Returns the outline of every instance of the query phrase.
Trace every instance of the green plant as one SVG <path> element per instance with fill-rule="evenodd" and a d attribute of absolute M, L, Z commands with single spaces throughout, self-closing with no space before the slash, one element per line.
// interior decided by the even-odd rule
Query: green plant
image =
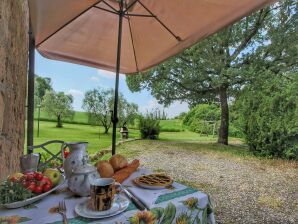
<path fill-rule="evenodd" d="M 11 202 L 21 201 L 33 197 L 31 196 L 35 195 L 21 185 L 20 183 L 8 181 L 4 181 L 0 186 L 0 204 L 13 203 Z"/>
<path fill-rule="evenodd" d="M 246 88 L 242 96 L 238 101 L 241 109 L 244 120 L 243 129 L 247 143 L 250 149 L 256 154 L 268 157 L 278 157 L 290 159 L 298 159 L 298 125 L 297 121 L 298 115 L 298 97 L 297 90 L 298 80 L 297 75 L 294 75 L 287 78 L 288 79 L 280 77 L 263 82 L 258 88 Z"/>
<path fill-rule="evenodd" d="M 46 152 L 41 152 L 40 155 L 40 163 L 44 164 L 43 165 L 38 167 L 38 171 L 43 172 L 45 169 L 50 168 L 60 168 L 62 166 L 62 162 L 60 160 L 54 159 L 53 159 L 48 162 L 47 161 L 53 156 Z M 48 163 L 45 163 L 46 162 Z"/>
<path fill-rule="evenodd" d="M 153 113 L 148 113 L 144 116 L 140 116 L 139 119 L 139 127 L 142 139 L 158 139 L 158 138 L 160 131 L 160 121 L 155 119 L 155 117 Z"/>
<path fill-rule="evenodd" d="M 203 120 L 194 120 L 189 127 L 190 130 L 197 133 L 207 135 L 213 135 L 217 134 L 217 127 L 219 126 L 216 121 L 214 122 L 210 122 Z"/>
<path fill-rule="evenodd" d="M 191 109 L 184 117 L 183 122 L 184 125 L 191 126 L 193 122 L 202 121 L 218 121 L 220 118 L 220 109 L 218 105 L 214 104 L 199 104 Z"/>

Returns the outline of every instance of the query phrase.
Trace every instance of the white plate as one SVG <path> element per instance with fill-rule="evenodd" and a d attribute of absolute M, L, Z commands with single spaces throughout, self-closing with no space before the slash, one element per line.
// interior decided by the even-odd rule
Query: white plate
<path fill-rule="evenodd" d="M 4 204 L 0 205 L 6 208 L 12 209 L 22 207 L 33 203 L 43 198 L 60 187 L 63 184 L 65 180 L 63 175 L 62 174 L 58 185 L 53 188 L 47 192 L 44 193 L 28 199 L 21 201 L 19 201 L 11 203 Z"/>
<path fill-rule="evenodd" d="M 97 219 L 105 218 L 109 217 L 114 216 L 121 213 L 125 211 L 129 205 L 129 200 L 125 197 L 120 195 L 116 195 L 114 202 L 111 208 L 111 209 L 104 211 L 94 211 L 88 208 L 87 203 L 88 205 L 89 198 L 85 201 L 76 205 L 75 207 L 75 211 L 78 215 L 86 218 Z"/>

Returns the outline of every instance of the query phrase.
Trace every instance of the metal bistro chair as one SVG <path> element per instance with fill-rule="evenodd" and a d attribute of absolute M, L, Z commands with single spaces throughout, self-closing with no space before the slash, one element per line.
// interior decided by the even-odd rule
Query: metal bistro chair
<path fill-rule="evenodd" d="M 33 146 L 29 146 L 28 149 L 28 154 L 31 153 L 32 153 L 37 149 L 41 149 L 51 156 L 50 158 L 43 162 L 38 164 L 38 168 L 45 167 L 54 159 L 61 162 L 63 165 L 64 158 L 64 154 L 65 142 L 61 140 L 51 140 L 39 145 Z M 52 152 L 52 150 L 48 148 L 49 145 L 53 145 L 54 144 L 61 144 L 59 152 L 56 153 L 56 154 Z M 59 168 L 60 172 L 63 172 L 63 169 Z M 42 155 L 39 152 L 40 156 Z M 40 158 L 41 160 L 41 157 Z"/>

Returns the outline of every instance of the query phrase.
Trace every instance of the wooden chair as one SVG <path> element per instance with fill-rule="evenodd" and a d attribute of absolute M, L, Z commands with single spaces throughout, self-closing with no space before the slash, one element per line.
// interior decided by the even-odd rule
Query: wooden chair
<path fill-rule="evenodd" d="M 51 140 L 39 145 L 33 146 L 29 146 L 28 149 L 28 153 L 32 153 L 38 149 L 41 149 L 51 156 L 50 157 L 50 158 L 45 161 L 41 163 L 39 163 L 38 168 L 45 167 L 53 160 L 60 161 L 63 165 L 64 154 L 65 142 L 61 140 Z M 56 144 L 61 145 L 60 148 L 60 150 L 56 153 L 52 152 L 52 150 L 48 147 Z M 62 171 L 61 168 L 60 171 Z"/>

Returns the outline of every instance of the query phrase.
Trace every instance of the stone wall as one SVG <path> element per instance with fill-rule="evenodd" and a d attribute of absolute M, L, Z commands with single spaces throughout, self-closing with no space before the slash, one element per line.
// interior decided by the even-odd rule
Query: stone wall
<path fill-rule="evenodd" d="M 26 0 L 0 0 L 0 182 L 9 174 L 19 170 L 19 158 L 22 154 L 24 150 L 25 124 L 25 113 L 26 91 L 27 75 L 28 53 L 28 6 Z"/>

